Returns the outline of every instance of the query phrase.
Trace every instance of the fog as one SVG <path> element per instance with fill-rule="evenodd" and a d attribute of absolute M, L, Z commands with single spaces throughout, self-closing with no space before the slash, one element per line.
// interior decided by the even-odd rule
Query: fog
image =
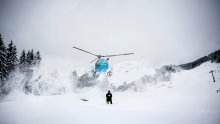
<path fill-rule="evenodd" d="M 55 60 L 62 59 L 69 63 L 73 63 L 77 66 L 88 66 L 90 61 L 95 58 L 90 55 L 73 49 L 74 46 L 87 50 L 96 54 L 116 54 L 121 53 L 134 52 L 134 55 L 119 57 L 115 57 L 111 59 L 111 63 L 115 63 L 128 60 L 143 60 L 153 65 L 164 64 L 179 64 L 191 61 L 208 54 L 220 48 L 220 24 L 220 2 L 216 0 L 181 0 L 170 0 L 166 1 L 160 0 L 98 0 L 40 0 L 36 1 L 22 0 L 1 0 L 0 7 L 0 32 L 6 43 L 13 39 L 20 53 L 21 49 L 31 49 L 40 50 L 44 58 L 51 58 Z"/>

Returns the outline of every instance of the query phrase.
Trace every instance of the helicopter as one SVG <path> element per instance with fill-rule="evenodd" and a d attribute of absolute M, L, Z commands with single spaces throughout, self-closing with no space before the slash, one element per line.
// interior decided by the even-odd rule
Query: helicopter
<path fill-rule="evenodd" d="M 77 47 L 73 47 L 73 48 L 84 52 L 90 54 L 94 56 L 96 56 L 96 58 L 89 63 L 94 63 L 92 62 L 96 61 L 95 64 L 95 70 L 93 74 L 94 75 L 98 72 L 105 72 L 107 71 L 109 67 L 109 62 L 108 64 L 109 58 L 110 57 L 120 56 L 127 55 L 135 54 L 133 53 L 117 54 L 113 55 L 98 55 L 87 51 L 79 48 Z M 106 75 L 111 76 L 112 72 L 110 71 L 106 73 L 108 74 Z M 108 58 L 106 59 L 103 58 Z"/>

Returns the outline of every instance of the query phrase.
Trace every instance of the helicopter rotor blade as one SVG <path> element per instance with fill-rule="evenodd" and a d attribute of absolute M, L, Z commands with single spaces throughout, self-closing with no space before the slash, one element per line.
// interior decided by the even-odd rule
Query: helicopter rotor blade
<path fill-rule="evenodd" d="M 127 53 L 126 54 L 122 54 L 110 55 L 106 55 L 101 57 L 112 57 L 117 56 L 130 55 L 135 53 Z"/>
<path fill-rule="evenodd" d="M 99 59 L 97 58 L 93 60 L 89 63 L 92 63 L 97 60 Z"/>
<path fill-rule="evenodd" d="M 73 48 L 87 53 L 95 56 L 98 57 L 98 55 L 92 53 L 81 49 L 76 47 L 73 47 Z"/>

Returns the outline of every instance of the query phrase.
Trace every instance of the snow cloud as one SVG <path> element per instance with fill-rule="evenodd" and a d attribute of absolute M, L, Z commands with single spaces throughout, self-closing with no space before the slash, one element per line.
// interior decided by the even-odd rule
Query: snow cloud
<path fill-rule="evenodd" d="M 44 56 L 64 57 L 70 59 L 70 61 L 79 65 L 87 65 L 94 57 L 72 49 L 72 46 L 76 46 L 98 54 L 114 54 L 134 51 L 135 55 L 115 58 L 110 61 L 114 63 L 126 60 L 145 60 L 152 64 L 179 64 L 194 60 L 218 49 L 220 45 L 220 28 L 219 24 L 220 20 L 220 2 L 217 0 L 202 1 L 198 0 L 191 1 L 191 0 L 178 1 L 172 0 L 165 1 L 161 0 L 110 0 L 67 0 L 63 1 L 59 0 L 40 0 L 36 1 L 22 0 L 1 0 L 0 7 L 0 30 L 6 43 L 12 40 L 17 44 L 19 49 L 39 49 Z"/>

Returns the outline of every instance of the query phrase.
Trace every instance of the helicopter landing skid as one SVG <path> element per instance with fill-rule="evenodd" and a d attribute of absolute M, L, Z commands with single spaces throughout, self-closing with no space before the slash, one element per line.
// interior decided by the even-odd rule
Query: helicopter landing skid
<path fill-rule="evenodd" d="M 105 74 L 107 77 L 111 77 L 112 75 L 112 71 L 107 71 L 109 72 L 105 72 Z M 99 72 L 98 74 L 95 70 L 93 73 L 93 77 L 97 75 L 99 75 Z"/>
<path fill-rule="evenodd" d="M 107 74 L 108 77 L 111 77 L 112 75 L 112 71 L 108 71 Z"/>

